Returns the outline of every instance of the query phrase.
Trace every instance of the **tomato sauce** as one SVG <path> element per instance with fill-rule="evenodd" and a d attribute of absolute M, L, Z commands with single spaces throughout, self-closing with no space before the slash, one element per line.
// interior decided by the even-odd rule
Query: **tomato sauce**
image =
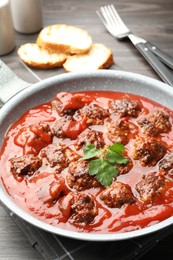
<path fill-rule="evenodd" d="M 144 116 L 156 110 L 160 110 L 165 112 L 169 115 L 169 119 L 172 127 L 173 119 L 173 112 L 159 104 L 146 98 L 140 96 L 118 92 L 90 91 L 92 92 L 79 92 L 75 97 L 73 93 L 64 96 L 59 92 L 54 100 L 61 100 L 64 109 L 79 109 L 93 101 L 103 108 L 107 109 L 109 100 L 114 99 L 128 99 L 137 101 L 141 106 L 141 111 L 137 118 L 127 117 L 123 119 L 135 126 L 135 130 L 130 141 L 125 146 L 125 152 L 133 162 L 133 166 L 128 173 L 116 176 L 115 180 L 122 182 L 129 185 L 136 199 L 135 203 L 131 204 L 125 204 L 118 208 L 110 208 L 100 199 L 99 194 L 105 189 L 101 186 L 94 188 L 87 189 L 81 192 L 90 195 L 95 198 L 98 210 L 98 214 L 91 223 L 73 223 L 69 222 L 71 193 L 75 191 L 67 185 L 66 178 L 68 171 L 68 166 L 63 169 L 60 173 L 55 173 L 54 168 L 44 163 L 39 168 L 33 175 L 14 176 L 10 169 L 10 162 L 11 158 L 25 154 L 32 154 L 38 157 L 41 150 L 51 143 L 60 143 L 65 144 L 73 150 L 79 157 L 83 155 L 83 150 L 76 150 L 74 144 L 79 134 L 88 128 L 95 129 L 102 132 L 105 139 L 105 143 L 109 145 L 112 143 L 105 135 L 105 125 L 96 125 L 88 126 L 84 117 L 81 121 L 77 119 L 73 121 L 65 123 L 62 130 L 66 138 L 59 138 L 49 135 L 41 129 L 33 127 L 40 122 L 48 124 L 51 128 L 60 116 L 52 107 L 51 102 L 40 105 L 28 111 L 16 122 L 11 126 L 6 134 L 0 155 L 0 169 L 1 180 L 7 192 L 19 207 L 23 208 L 27 212 L 38 219 L 49 224 L 61 228 L 81 232 L 103 233 L 120 232 L 125 232 L 140 229 L 160 222 L 168 218 L 173 215 L 173 176 L 165 174 L 165 186 L 160 196 L 150 203 L 143 203 L 136 189 L 136 185 L 141 179 L 143 175 L 146 175 L 152 172 L 160 173 L 158 161 L 155 166 L 142 166 L 138 160 L 133 159 L 132 154 L 133 142 L 136 137 L 142 135 L 142 133 L 137 123 L 139 117 Z M 162 133 L 157 136 L 158 140 L 162 141 L 165 145 L 167 154 L 173 152 L 173 127 L 166 133 Z M 57 180 L 61 182 L 61 186 L 65 187 L 63 196 L 56 200 L 57 194 L 62 191 L 56 188 Z"/>

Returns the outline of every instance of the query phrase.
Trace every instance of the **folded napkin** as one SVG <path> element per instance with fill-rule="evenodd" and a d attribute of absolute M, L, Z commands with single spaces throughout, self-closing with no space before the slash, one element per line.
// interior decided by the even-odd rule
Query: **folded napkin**
<path fill-rule="evenodd" d="M 58 236 L 42 230 L 26 222 L 17 216 L 12 212 L 10 212 L 6 209 L 12 219 L 22 231 L 25 235 L 33 248 L 39 252 L 44 259 L 49 260 L 89 260 L 110 260 L 114 259 L 119 260 L 136 260 L 141 258 L 145 254 L 154 246 L 160 241 L 166 237 L 173 232 L 173 225 L 170 226 L 154 233 L 137 238 L 122 241 L 104 242 L 90 242 L 72 239 L 67 238 L 60 236 Z"/>

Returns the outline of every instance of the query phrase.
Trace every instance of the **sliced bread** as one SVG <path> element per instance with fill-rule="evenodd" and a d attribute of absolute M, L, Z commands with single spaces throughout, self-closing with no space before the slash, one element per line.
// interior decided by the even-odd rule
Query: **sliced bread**
<path fill-rule="evenodd" d="M 108 68 L 114 63 L 113 59 L 113 55 L 111 50 L 104 45 L 103 44 L 95 43 L 94 45 L 93 43 L 89 51 L 85 54 L 80 55 L 82 54 L 68 56 L 67 60 L 66 61 L 63 65 L 64 69 L 68 72 L 77 72 L 89 70 L 103 69 L 107 69 Z"/>
<path fill-rule="evenodd" d="M 49 69 L 57 67 L 61 67 L 65 61 L 67 57 L 67 55 L 63 53 L 60 53 L 52 52 L 48 50 L 38 46 L 37 44 L 33 43 L 28 43 L 20 46 L 20 47 L 18 50 L 18 54 L 22 61 L 26 63 L 28 66 L 41 69 Z"/>
<path fill-rule="evenodd" d="M 88 32 L 84 30 L 77 27 L 72 26 L 64 24 L 55 24 L 57 25 L 52 25 L 44 28 L 39 34 L 36 43 L 40 46 L 46 48 L 44 49 L 49 49 L 58 52 L 62 53 L 75 54 L 79 54 L 86 53 L 90 48 L 92 43 L 92 39 Z"/>

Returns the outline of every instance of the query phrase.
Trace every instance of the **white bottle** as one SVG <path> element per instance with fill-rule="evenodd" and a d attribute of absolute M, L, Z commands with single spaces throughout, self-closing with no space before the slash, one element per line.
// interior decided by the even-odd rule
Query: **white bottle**
<path fill-rule="evenodd" d="M 16 31 L 21 32 L 19 33 L 29 34 L 37 32 L 42 29 L 42 4 L 41 0 L 10 0 L 14 27 Z"/>
<path fill-rule="evenodd" d="M 14 49 L 15 45 L 14 29 L 13 26 L 11 12 L 10 7 L 9 0 L 0 0 L 0 56 L 3 55 L 7 54 Z"/>

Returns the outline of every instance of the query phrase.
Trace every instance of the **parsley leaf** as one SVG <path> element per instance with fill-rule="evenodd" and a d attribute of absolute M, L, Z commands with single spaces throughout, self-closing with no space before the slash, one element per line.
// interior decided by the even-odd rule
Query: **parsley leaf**
<path fill-rule="evenodd" d="M 96 147 L 94 145 L 90 144 L 88 144 L 88 145 L 84 147 L 84 156 L 80 159 L 84 160 L 92 158 L 97 156 L 98 154 L 99 156 L 100 150 L 96 149 Z"/>
<path fill-rule="evenodd" d="M 112 182 L 114 177 L 118 176 L 118 172 L 116 164 L 124 164 L 129 163 L 127 159 L 122 153 L 125 149 L 123 145 L 122 144 L 117 142 L 112 145 L 113 146 L 102 148 L 104 149 L 97 149 L 94 145 L 90 144 L 87 145 L 84 149 L 84 156 L 79 160 L 83 160 L 92 159 L 89 163 L 89 175 L 93 176 L 96 175 L 97 180 L 104 186 L 109 186 Z M 95 160 L 94 157 L 98 157 Z"/>
<path fill-rule="evenodd" d="M 106 157 L 109 162 L 113 163 L 124 164 L 128 163 L 127 157 L 126 159 L 122 154 L 118 152 L 114 152 L 110 150 L 108 150 L 106 154 Z"/>
<path fill-rule="evenodd" d="M 89 166 L 89 174 L 91 175 L 95 175 L 97 176 L 97 180 L 104 186 L 109 186 L 112 182 L 113 177 L 116 177 L 118 173 L 117 170 L 116 166 L 111 164 L 109 161 L 105 160 L 102 158 L 98 158 L 98 159 L 90 161 Z"/>
<path fill-rule="evenodd" d="M 102 164 L 103 160 L 102 158 L 97 158 L 99 159 L 91 160 L 89 163 L 89 173 L 91 176 L 96 175 L 98 174 Z"/>
<path fill-rule="evenodd" d="M 125 149 L 124 145 L 118 142 L 114 143 L 111 147 L 110 145 L 109 150 L 113 151 L 114 152 L 119 152 L 120 153 L 124 151 Z"/>

